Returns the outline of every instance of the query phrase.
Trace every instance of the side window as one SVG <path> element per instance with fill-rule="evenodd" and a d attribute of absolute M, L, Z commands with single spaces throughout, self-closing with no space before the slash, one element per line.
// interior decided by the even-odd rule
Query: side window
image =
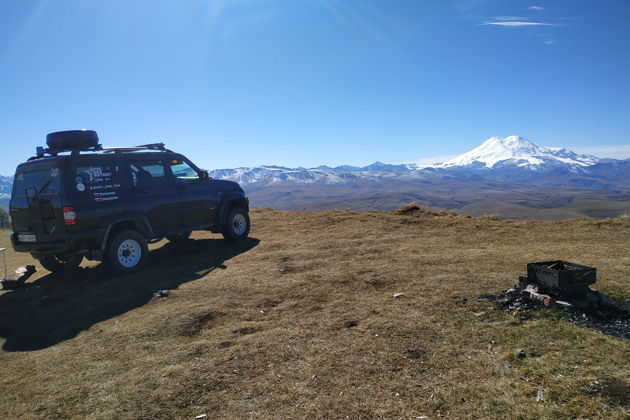
<path fill-rule="evenodd" d="M 82 160 L 78 161 L 75 170 L 74 182 L 76 190 L 82 194 L 86 194 L 92 198 L 95 202 L 105 202 L 118 200 L 121 186 L 120 173 L 120 169 L 116 162 L 111 160 L 94 159 L 92 160 Z"/>
<path fill-rule="evenodd" d="M 162 185 L 167 183 L 167 178 L 166 178 L 164 165 L 162 160 L 144 160 L 140 161 L 130 161 L 129 164 L 131 174 L 134 186 L 141 187 L 145 187 L 155 185 Z"/>
<path fill-rule="evenodd" d="M 191 182 L 197 181 L 201 178 L 196 170 L 195 170 L 189 165 L 184 161 L 180 159 L 170 159 L 169 162 L 171 170 L 177 182 Z"/>

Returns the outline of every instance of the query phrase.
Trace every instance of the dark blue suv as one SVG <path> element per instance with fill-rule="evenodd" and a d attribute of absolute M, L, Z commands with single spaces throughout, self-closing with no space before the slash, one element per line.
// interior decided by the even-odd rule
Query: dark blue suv
<path fill-rule="evenodd" d="M 55 272 L 77 268 L 83 259 L 104 261 L 112 272 L 119 274 L 133 273 L 141 269 L 147 262 L 148 250 L 147 244 L 166 238 L 171 241 L 187 240 L 193 230 L 205 230 L 222 234 L 227 240 L 238 240 L 246 238 L 250 230 L 249 203 L 242 188 L 235 182 L 211 179 L 206 171 L 200 169 L 186 157 L 167 149 L 160 143 L 131 147 L 102 147 L 94 130 L 74 130 L 52 133 L 47 136 L 48 149 L 37 147 L 37 155 L 17 167 L 9 209 L 11 220 L 13 248 L 19 252 L 29 252 L 48 270 Z"/>

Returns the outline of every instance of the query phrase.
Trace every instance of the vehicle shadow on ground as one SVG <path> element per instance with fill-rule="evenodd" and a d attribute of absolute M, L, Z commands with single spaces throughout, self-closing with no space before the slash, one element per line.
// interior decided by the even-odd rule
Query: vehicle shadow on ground
<path fill-rule="evenodd" d="M 72 338 L 95 324 L 130 311 L 149 302 L 156 291 L 176 289 L 182 284 L 201 278 L 217 268 L 226 268 L 224 262 L 257 246 L 260 240 L 253 238 L 248 238 L 242 241 L 230 242 L 220 239 L 209 239 L 191 240 L 178 244 L 169 243 L 150 252 L 148 266 L 142 271 L 132 275 L 114 277 L 100 264 L 93 267 L 81 268 L 70 274 L 49 274 L 32 282 L 27 282 L 23 288 L 0 294 L 0 336 L 6 339 L 2 349 L 6 351 L 31 351 L 46 348 Z"/>

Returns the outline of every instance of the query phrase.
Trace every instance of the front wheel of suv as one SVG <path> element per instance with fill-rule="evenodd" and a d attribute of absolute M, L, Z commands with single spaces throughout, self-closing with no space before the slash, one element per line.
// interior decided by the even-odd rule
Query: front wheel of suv
<path fill-rule="evenodd" d="M 48 255 L 45 255 L 39 258 L 39 263 L 47 270 L 56 273 L 68 272 L 75 269 L 79 266 L 83 259 L 83 255 L 61 254 L 52 254 Z"/>
<path fill-rule="evenodd" d="M 130 274 L 139 271 L 146 265 L 148 258 L 148 247 L 145 237 L 137 231 L 129 230 L 118 233 L 112 239 L 107 250 L 105 261 L 110 271 L 116 274 Z"/>
<path fill-rule="evenodd" d="M 250 220 L 247 211 L 241 207 L 235 207 L 229 212 L 226 224 L 223 229 L 223 235 L 225 239 L 233 241 L 244 239 L 248 236 L 250 229 Z"/>

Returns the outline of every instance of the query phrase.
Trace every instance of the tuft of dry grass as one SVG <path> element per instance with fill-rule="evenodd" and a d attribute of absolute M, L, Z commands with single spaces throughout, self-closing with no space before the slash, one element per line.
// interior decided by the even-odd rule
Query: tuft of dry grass
<path fill-rule="evenodd" d="M 549 221 L 517 221 L 417 210 L 405 213 L 330 211 L 318 213 L 252 210 L 252 239 L 242 243 L 227 243 L 210 233 L 195 233 L 192 241 L 177 247 L 164 242 L 151 246 L 151 266 L 139 274 L 113 278 L 97 264 L 88 264 L 74 275 L 52 276 L 41 269 L 22 290 L 0 292 L 0 418 L 191 418 L 205 412 L 209 418 L 418 418 L 599 418 L 622 419 L 630 417 L 630 342 L 566 322 L 552 313 L 500 312 L 477 296 L 508 288 L 525 272 L 526 262 L 561 259 L 598 267 L 598 289 L 630 299 L 630 222 L 629 218 Z M 31 260 L 28 256 L 8 252 L 11 268 Z M 168 298 L 152 298 L 153 291 L 170 289 Z M 517 357 L 515 350 L 522 349 L 526 357 Z M 2 247 L 7 245 L 6 233 L 2 233 Z"/>

